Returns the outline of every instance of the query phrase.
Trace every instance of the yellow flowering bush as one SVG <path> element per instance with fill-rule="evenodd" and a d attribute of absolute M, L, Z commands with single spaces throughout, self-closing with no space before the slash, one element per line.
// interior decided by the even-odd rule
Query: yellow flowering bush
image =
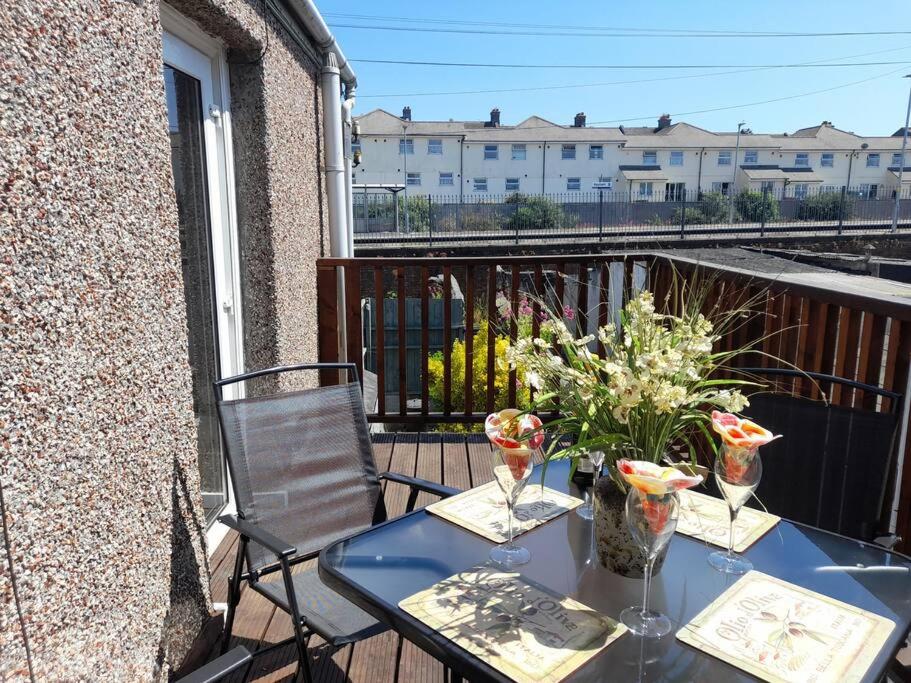
<path fill-rule="evenodd" d="M 473 405 L 476 412 L 482 412 L 486 403 L 487 387 L 487 349 L 488 325 L 486 320 L 480 320 L 479 330 L 473 336 L 472 380 Z M 495 335 L 494 390 L 494 409 L 498 410 L 507 407 L 509 372 L 508 354 L 509 340 L 507 336 Z M 465 378 L 466 344 L 457 339 L 453 344 L 451 358 L 451 399 L 453 412 L 465 411 Z M 444 365 L 442 351 L 431 355 L 428 361 L 429 385 L 429 394 L 434 410 L 442 410 L 443 404 Z M 517 373 L 516 403 L 518 408 L 525 410 L 529 408 L 531 403 L 528 385 L 524 381 L 524 372 L 520 364 Z M 454 432 L 483 431 L 483 424 L 448 424 L 440 427 L 441 431 Z"/>

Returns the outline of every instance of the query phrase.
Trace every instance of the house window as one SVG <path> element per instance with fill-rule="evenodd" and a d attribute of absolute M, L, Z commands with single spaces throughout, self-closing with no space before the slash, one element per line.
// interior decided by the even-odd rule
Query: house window
<path fill-rule="evenodd" d="M 574 160 L 576 157 L 576 146 L 573 144 L 563 144 L 562 147 L 562 159 L 567 160 Z"/>
<path fill-rule="evenodd" d="M 439 172 L 439 186 L 450 186 L 454 185 L 454 177 L 452 172 Z"/>
<path fill-rule="evenodd" d="M 487 177 L 476 177 L 473 181 L 473 185 L 474 191 L 479 192 L 487 192 L 488 188 Z"/>
<path fill-rule="evenodd" d="M 405 138 L 399 140 L 399 155 L 414 155 L 414 139 L 403 139 Z"/>
<path fill-rule="evenodd" d="M 744 164 L 758 164 L 758 150 L 745 150 L 744 155 Z"/>
<path fill-rule="evenodd" d="M 868 199 L 876 199 L 878 192 L 878 184 L 861 184 L 861 197 Z"/>
<path fill-rule="evenodd" d="M 601 160 L 604 158 L 604 154 L 603 145 L 589 145 L 589 159 L 594 160 Z"/>
<path fill-rule="evenodd" d="M 567 178 L 567 183 L 566 187 L 567 191 L 576 191 L 581 190 L 581 178 L 575 177 Z"/>
<path fill-rule="evenodd" d="M 642 161 L 643 165 L 657 165 L 657 151 L 644 151 L 642 155 Z"/>
<path fill-rule="evenodd" d="M 427 153 L 431 155 L 443 155 L 443 145 L 441 139 L 428 139 Z"/>
<path fill-rule="evenodd" d="M 902 153 L 900 152 L 897 153 L 892 153 L 891 160 L 891 166 L 903 166 Z"/>
<path fill-rule="evenodd" d="M 505 184 L 505 188 L 507 192 L 514 191 L 519 191 L 519 178 L 506 178 Z"/>
<path fill-rule="evenodd" d="M 823 167 L 834 167 L 834 153 L 823 153 L 820 158 L 820 165 Z"/>
<path fill-rule="evenodd" d="M 409 186 L 421 186 L 421 173 L 416 173 L 410 172 L 406 174 L 406 184 Z"/>
<path fill-rule="evenodd" d="M 794 183 L 794 196 L 799 199 L 803 199 L 807 197 L 809 185 L 806 183 Z"/>
<path fill-rule="evenodd" d="M 796 153 L 795 156 L 795 167 L 809 167 L 809 153 Z"/>
<path fill-rule="evenodd" d="M 665 201 L 685 201 L 685 183 L 666 183 Z"/>
<path fill-rule="evenodd" d="M 670 166 L 684 166 L 684 156 L 682 151 L 670 151 Z"/>
<path fill-rule="evenodd" d="M 730 182 L 712 182 L 712 192 L 720 193 L 726 196 L 729 194 L 730 188 Z"/>
<path fill-rule="evenodd" d="M 866 161 L 866 167 L 879 167 L 880 163 L 880 153 L 871 153 L 867 154 Z"/>
<path fill-rule="evenodd" d="M 775 185 L 774 181 L 761 181 L 761 192 L 766 193 L 772 193 L 774 190 L 774 185 Z"/>
<path fill-rule="evenodd" d="M 498 145 L 484 145 L 483 160 L 498 160 Z"/>
<path fill-rule="evenodd" d="M 732 163 L 732 152 L 729 150 L 718 151 L 718 155 L 717 166 L 730 166 Z"/>
<path fill-rule="evenodd" d="M 526 160 L 526 144 L 513 144 L 511 150 L 511 159 L 513 160 L 522 161 Z"/>
<path fill-rule="evenodd" d="M 653 182 L 640 182 L 638 187 L 638 191 L 639 197 L 651 197 L 653 193 Z"/>

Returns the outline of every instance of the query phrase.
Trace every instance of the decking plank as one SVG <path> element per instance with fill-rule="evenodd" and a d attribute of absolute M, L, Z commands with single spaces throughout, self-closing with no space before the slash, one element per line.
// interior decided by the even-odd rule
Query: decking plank
<path fill-rule="evenodd" d="M 467 450 L 464 436 L 456 434 L 444 434 L 442 438 L 443 458 L 443 484 L 463 490 L 471 489 L 470 470 Z"/>
<path fill-rule="evenodd" d="M 393 451 L 390 458 L 389 471 L 414 476 L 418 444 L 418 435 L 411 433 L 400 433 L 396 437 Z M 396 484 L 387 484 L 385 495 L 385 503 L 389 519 L 399 516 L 405 512 L 408 494 L 407 487 Z"/>
<path fill-rule="evenodd" d="M 467 437 L 466 442 L 470 466 L 471 486 L 475 487 L 493 480 L 492 458 L 490 445 L 485 435 L 481 434 L 472 434 Z"/>
<path fill-rule="evenodd" d="M 442 441 L 439 433 L 422 433 L 419 439 L 415 476 L 436 483 L 442 483 L 443 476 L 442 465 Z M 417 508 L 423 507 L 438 500 L 438 497 L 427 493 L 421 492 L 418 496 L 416 504 Z"/>

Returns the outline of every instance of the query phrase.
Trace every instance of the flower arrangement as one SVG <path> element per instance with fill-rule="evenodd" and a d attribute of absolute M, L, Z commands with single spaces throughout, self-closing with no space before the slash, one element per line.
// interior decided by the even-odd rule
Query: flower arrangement
<path fill-rule="evenodd" d="M 716 410 L 712 412 L 712 421 L 713 429 L 721 436 L 722 444 L 722 453 L 720 457 L 724 457 L 726 472 L 736 482 L 749 467 L 759 448 L 782 436 L 776 435 L 748 419 L 742 419 L 730 413 L 722 413 Z"/>
<path fill-rule="evenodd" d="M 506 356 L 513 367 L 523 370 L 526 382 L 540 392 L 535 403 L 539 406 L 558 399 L 561 417 L 545 425 L 554 435 L 554 445 L 561 435 L 572 435 L 576 443 L 559 451 L 548 451 L 546 458 L 576 457 L 591 450 L 606 450 L 610 465 L 620 450 L 633 450 L 637 459 L 653 463 L 662 462 L 672 445 L 682 447 L 695 466 L 698 440 L 715 448 L 709 432 L 712 408 L 737 413 L 750 404 L 742 389 L 756 384 L 742 379 L 717 377 L 717 370 L 743 350 L 713 351 L 714 343 L 726 332 L 742 322 L 750 303 L 726 312 L 715 306 L 707 318 L 701 311 L 705 299 L 693 291 L 676 314 L 656 311 L 652 293 L 643 291 L 626 303 L 620 314 L 620 324 L 609 323 L 598 328 L 597 333 L 576 338 L 560 315 L 551 312 L 541 324 L 542 333 L 539 338 L 519 338 Z M 623 481 L 611 469 L 614 480 L 623 489 Z M 597 340 L 603 353 L 592 352 Z M 624 449 L 611 448 L 623 444 Z"/>

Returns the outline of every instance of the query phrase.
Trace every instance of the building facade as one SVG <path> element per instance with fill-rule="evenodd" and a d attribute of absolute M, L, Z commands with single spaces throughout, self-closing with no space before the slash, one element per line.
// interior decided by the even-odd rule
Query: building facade
<path fill-rule="evenodd" d="M 346 67 L 310 28 L 320 14 L 256 0 L 181 0 L 107 3 L 94 0 L 37 0 L 0 6 L 0 281 L 1 357 L 0 452 L 0 680 L 164 680 L 183 664 L 212 612 L 208 560 L 221 531 L 214 517 L 232 506 L 212 397 L 212 380 L 249 369 L 317 360 L 316 258 L 328 253 L 331 209 L 325 132 L 343 117 L 338 82 Z M 325 99 L 321 88 L 334 73 L 335 92 Z M 330 122 L 323 113 L 334 106 L 340 119 Z"/>
<path fill-rule="evenodd" d="M 764 188 L 790 196 L 800 196 L 816 188 L 848 188 L 871 195 L 897 186 L 902 141 L 901 130 L 892 136 L 866 137 L 840 130 L 828 122 L 788 134 L 758 134 L 747 131 L 738 137 L 736 133 L 716 133 L 662 116 L 654 127 L 588 127 L 584 113 L 576 115 L 573 125 L 559 125 L 533 115 L 515 126 L 500 125 L 500 111 L 493 110 L 488 121 L 416 121 L 407 106 L 400 117 L 378 109 L 357 118 L 361 162 L 354 172 L 356 186 L 404 185 L 411 194 L 453 194 L 470 199 L 513 193 L 548 194 L 605 191 L 616 199 L 671 200 L 701 192 Z M 904 193 L 909 191 L 911 159 L 905 158 Z"/>

